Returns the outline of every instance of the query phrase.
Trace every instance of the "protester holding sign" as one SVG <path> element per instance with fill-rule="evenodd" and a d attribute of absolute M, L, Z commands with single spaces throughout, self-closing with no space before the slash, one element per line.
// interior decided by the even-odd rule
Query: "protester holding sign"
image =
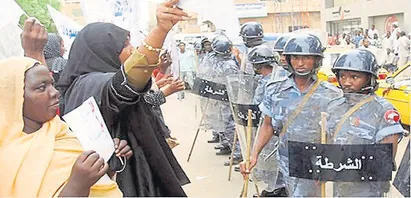
<path fill-rule="evenodd" d="M 109 168 L 108 164 L 95 151 L 85 151 L 68 127 L 56 114 L 59 107 L 59 93 L 53 86 L 54 82 L 46 67 L 33 58 L 44 60 L 43 49 L 47 39 L 45 28 L 34 19 L 29 19 L 25 22 L 22 40 L 25 55 L 32 58 L 11 58 L 0 61 L 1 70 L 0 76 L 0 91 L 5 94 L 0 97 L 0 158 L 2 162 L 0 166 L 0 197 L 55 197 L 59 196 L 78 197 L 96 196 L 111 197 L 119 197 L 123 195 L 115 182 L 110 180 L 104 184 L 95 184 L 99 179 L 106 174 Z M 127 155 L 130 150 L 122 142 L 117 151 L 119 156 Z M 114 143 L 119 146 L 119 140 Z"/>
<path fill-rule="evenodd" d="M 287 42 L 283 53 L 286 57 L 289 69 L 292 73 L 289 78 L 270 82 L 267 86 L 266 95 L 260 107 L 261 110 L 265 117 L 258 136 L 256 145 L 253 151 L 251 161 L 250 170 L 245 170 L 245 166 L 241 165 L 241 171 L 243 175 L 250 173 L 251 168 L 255 166 L 261 151 L 274 134 L 279 135 L 280 143 L 279 141 L 278 155 L 280 170 L 285 179 L 287 191 L 289 196 L 304 196 L 317 197 L 321 195 L 319 185 L 314 181 L 290 177 L 288 175 L 288 141 L 292 140 L 306 142 L 320 142 L 320 127 L 318 124 L 321 110 L 326 108 L 327 104 L 332 98 L 328 98 L 328 94 L 341 94 L 340 90 L 327 82 L 318 82 L 317 73 L 320 67 L 323 56 L 323 50 L 322 45 L 318 37 L 308 34 L 299 34 L 294 36 Z M 315 107 L 315 111 L 311 110 Z"/>
<path fill-rule="evenodd" d="M 335 74 L 340 85 L 345 95 L 330 102 L 327 112 L 329 117 L 327 122 L 328 130 L 328 142 L 331 144 L 366 144 L 389 143 L 393 145 L 393 155 L 395 158 L 399 136 L 403 133 L 403 129 L 400 123 L 400 118 L 399 114 L 387 100 L 374 94 L 378 86 L 378 72 L 379 66 L 377 65 L 376 58 L 372 53 L 366 50 L 353 50 L 341 55 L 334 64 L 332 70 Z M 389 190 L 390 185 L 388 181 L 376 181 L 371 177 L 365 176 L 363 181 L 355 182 L 334 182 L 334 196 L 339 197 L 356 197 L 360 196 L 375 197 L 383 197 Z M 362 161 L 366 159 L 359 159 Z"/>
<path fill-rule="evenodd" d="M 157 9 L 157 24 L 147 36 L 142 45 L 135 49 L 130 43 L 129 32 L 112 24 L 106 23 L 93 23 L 86 26 L 77 36 L 72 46 L 68 62 L 60 77 L 58 84 L 65 101 L 64 114 L 77 107 L 93 95 L 99 105 L 104 119 L 110 132 L 113 137 L 123 137 L 129 142 L 134 154 L 127 164 L 125 170 L 117 175 L 117 181 L 125 196 L 187 196 L 181 186 L 190 182 L 177 161 L 166 141 L 160 126 L 161 122 L 154 112 L 152 108 L 142 97 L 151 87 L 152 71 L 157 68 L 159 57 L 163 43 L 167 34 L 178 21 L 182 21 L 189 15 L 173 6 L 179 1 L 173 0 L 161 4 Z M 115 159 L 111 163 L 121 166 Z"/>

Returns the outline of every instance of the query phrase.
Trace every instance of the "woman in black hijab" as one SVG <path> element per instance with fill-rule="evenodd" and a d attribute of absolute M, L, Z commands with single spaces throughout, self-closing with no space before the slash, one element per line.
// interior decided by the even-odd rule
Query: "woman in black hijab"
<path fill-rule="evenodd" d="M 67 60 L 63 58 L 64 52 L 65 54 L 64 42 L 61 37 L 54 33 L 50 33 L 49 35 L 48 33 L 48 39 L 43 51 L 46 61 L 47 65 L 49 69 L 52 73 L 55 81 L 57 82 L 59 78 L 60 73 L 63 69 L 67 63 Z"/>
<path fill-rule="evenodd" d="M 159 119 L 153 111 L 150 105 L 145 102 L 143 95 L 151 88 L 151 72 L 157 67 L 159 52 L 167 34 L 178 21 L 182 21 L 188 15 L 174 6 L 179 0 L 172 0 L 160 5 L 157 11 L 157 25 L 149 34 L 141 46 L 136 49 L 131 46 L 129 32 L 112 24 L 104 23 L 95 23 L 87 25 L 77 36 L 71 48 L 68 62 L 61 75 L 58 86 L 64 98 L 63 113 L 67 113 L 79 106 L 92 95 L 99 104 L 101 111 L 112 136 L 127 140 L 132 149 L 134 154 L 127 163 L 125 170 L 117 175 L 117 181 L 125 197 L 173 196 L 171 197 L 186 196 L 181 186 L 190 182 L 186 175 L 178 163 L 164 138 Z M 109 163 L 122 169 L 120 162 L 113 158 Z"/>

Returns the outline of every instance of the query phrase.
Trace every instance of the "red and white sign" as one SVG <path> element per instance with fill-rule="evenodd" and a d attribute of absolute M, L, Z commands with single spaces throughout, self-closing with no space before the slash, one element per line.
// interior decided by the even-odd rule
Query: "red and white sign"
<path fill-rule="evenodd" d="M 394 22 L 398 22 L 398 20 L 396 16 L 394 15 L 388 17 L 387 18 L 385 22 L 385 28 L 384 26 L 385 32 L 386 32 L 390 31 L 391 33 L 394 29 L 393 24 Z"/>

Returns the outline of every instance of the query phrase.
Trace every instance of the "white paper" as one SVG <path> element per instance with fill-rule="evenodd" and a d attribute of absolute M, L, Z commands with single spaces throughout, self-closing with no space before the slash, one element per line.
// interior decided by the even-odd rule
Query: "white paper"
<path fill-rule="evenodd" d="M 201 10 L 202 0 L 180 0 L 178 4 L 176 6 L 186 11 L 193 12 L 197 12 L 198 14 Z"/>
<path fill-rule="evenodd" d="M 107 162 L 115 151 L 113 140 L 110 135 L 106 125 L 100 112 L 97 104 L 93 96 L 87 100 L 80 106 L 64 116 L 63 118 L 77 137 L 84 149 L 85 150 L 94 150 Z"/>
<path fill-rule="evenodd" d="M 57 31 L 64 41 L 64 44 L 67 51 L 64 55 L 64 59 L 65 57 L 67 59 L 70 52 L 71 46 L 75 39 L 77 35 L 82 29 L 83 27 L 76 22 L 70 18 L 66 16 L 49 5 L 47 5 L 47 7 L 51 17 L 53 20 L 56 26 Z"/>

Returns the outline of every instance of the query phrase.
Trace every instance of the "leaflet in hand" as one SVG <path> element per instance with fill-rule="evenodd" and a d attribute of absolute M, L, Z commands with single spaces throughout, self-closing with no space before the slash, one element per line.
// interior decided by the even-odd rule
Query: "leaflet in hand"
<path fill-rule="evenodd" d="M 202 1 L 200 0 L 180 0 L 178 4 L 176 6 L 186 11 L 193 12 L 195 12 L 199 13 L 201 10 Z"/>
<path fill-rule="evenodd" d="M 77 137 L 84 149 L 85 150 L 94 150 L 107 162 L 115 151 L 113 140 L 110 135 L 106 125 L 104 121 L 94 97 L 88 99 L 80 106 L 64 116 L 62 117 Z"/>

